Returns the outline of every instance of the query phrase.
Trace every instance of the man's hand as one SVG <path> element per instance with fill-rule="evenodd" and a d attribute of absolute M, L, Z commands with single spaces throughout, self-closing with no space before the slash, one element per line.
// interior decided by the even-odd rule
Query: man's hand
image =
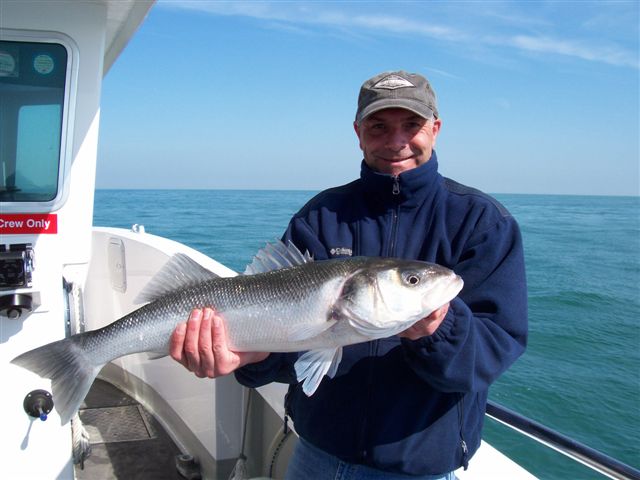
<path fill-rule="evenodd" d="M 210 308 L 194 309 L 186 323 L 179 324 L 174 331 L 170 340 L 170 354 L 172 358 L 180 363 L 200 378 L 208 377 L 213 378 L 226 375 L 247 364 L 258 362 L 265 359 L 270 353 L 264 352 L 232 352 L 228 347 L 225 325 L 221 317 Z"/>
<path fill-rule="evenodd" d="M 449 303 L 448 303 L 434 311 L 428 316 L 420 320 L 406 330 L 400 333 L 399 336 L 411 339 L 412 340 L 416 340 L 422 337 L 432 335 L 437 329 L 443 321 L 449 309 Z"/>

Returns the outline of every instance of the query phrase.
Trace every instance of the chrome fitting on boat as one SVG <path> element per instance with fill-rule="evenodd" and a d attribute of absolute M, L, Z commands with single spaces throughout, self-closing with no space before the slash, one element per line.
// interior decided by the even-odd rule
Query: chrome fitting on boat
<path fill-rule="evenodd" d="M 27 288 L 32 286 L 32 274 L 34 267 L 34 254 L 32 244 L 12 244 L 10 245 L 0 245 L 0 289 L 8 289 Z"/>
<path fill-rule="evenodd" d="M 25 288 L 30 288 L 32 285 L 32 273 L 34 269 L 34 252 L 31 244 L 12 244 L 10 245 L 0 245 L 0 290 L 15 290 Z M 19 293 L 16 292 L 0 295 L 0 315 L 5 316 L 11 319 L 17 319 L 21 317 L 24 312 L 31 312 L 33 309 L 33 299 L 30 293 Z"/>

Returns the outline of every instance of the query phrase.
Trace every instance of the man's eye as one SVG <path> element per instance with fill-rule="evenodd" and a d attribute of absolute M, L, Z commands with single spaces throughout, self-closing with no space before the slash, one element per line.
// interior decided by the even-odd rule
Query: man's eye
<path fill-rule="evenodd" d="M 375 123 L 377 124 L 370 124 L 367 128 L 369 134 L 372 135 L 383 135 L 386 131 L 386 127 L 384 124 L 380 123 Z"/>

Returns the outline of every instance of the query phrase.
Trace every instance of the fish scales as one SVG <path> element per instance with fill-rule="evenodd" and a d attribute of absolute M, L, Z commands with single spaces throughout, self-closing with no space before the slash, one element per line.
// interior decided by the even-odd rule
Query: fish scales
<path fill-rule="evenodd" d="M 227 327 L 233 346 L 243 349 L 259 346 L 261 342 L 285 341 L 280 332 L 294 324 L 313 320 L 317 322 L 328 320 L 326 316 L 313 319 L 308 318 L 317 310 L 309 311 L 306 301 L 317 296 L 319 290 L 329 279 L 346 277 L 360 261 L 354 260 L 340 263 L 318 262 L 312 264 L 303 272 L 295 268 L 283 269 L 250 276 L 241 276 L 211 279 L 194 288 L 183 289 L 144 306 L 113 323 L 98 330 L 84 333 L 91 348 L 108 345 L 103 354 L 96 357 L 95 361 L 100 362 L 128 354 L 147 351 L 168 352 L 168 340 L 176 325 L 186 319 L 194 308 L 211 307 L 223 315 L 228 314 Z M 254 321 L 260 321 L 262 335 L 248 342 L 255 329 Z M 283 323 L 283 309 L 291 314 L 299 314 L 287 323 Z M 290 344 L 287 350 L 298 348 Z"/>
<path fill-rule="evenodd" d="M 185 321 L 194 308 L 212 307 L 221 314 L 226 326 L 228 346 L 235 351 L 303 352 L 295 365 L 296 374 L 306 394 L 311 395 L 325 375 L 332 376 L 337 369 L 343 346 L 397 334 L 450 300 L 461 290 L 463 282 L 455 273 L 441 266 L 424 262 L 385 258 L 358 257 L 314 262 L 291 245 L 279 243 L 256 254 L 259 265 L 249 270 L 252 274 L 226 278 L 214 278 L 194 262 L 178 255 L 169 261 L 142 293 L 149 303 L 102 328 L 86 332 L 36 348 L 15 358 L 11 362 L 51 379 L 56 408 L 64 425 L 76 412 L 100 369 L 109 361 L 128 354 L 140 352 L 167 353 L 170 337 L 177 324 Z M 266 271 L 264 265 L 288 263 L 290 267 Z"/>

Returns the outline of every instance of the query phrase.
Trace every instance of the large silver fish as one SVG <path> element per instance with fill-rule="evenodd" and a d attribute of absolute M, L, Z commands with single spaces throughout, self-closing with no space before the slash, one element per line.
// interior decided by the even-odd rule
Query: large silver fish
<path fill-rule="evenodd" d="M 359 257 L 314 262 L 291 244 L 272 243 L 258 253 L 243 275 L 220 279 L 185 255 L 175 254 L 137 297 L 149 303 L 106 326 L 39 347 L 15 358 L 11 362 L 51 380 L 55 405 L 64 425 L 76 412 L 99 371 L 109 361 L 128 354 L 143 352 L 167 354 L 170 336 L 176 325 L 186 319 L 193 308 L 212 307 L 224 317 L 230 348 L 237 351 L 293 352 L 306 351 L 295 364 L 296 374 L 307 396 L 314 392 L 325 374 L 332 378 L 340 362 L 343 346 L 394 335 L 406 329 L 455 297 L 462 288 L 462 279 L 449 269 L 430 263 L 389 258 Z"/>

